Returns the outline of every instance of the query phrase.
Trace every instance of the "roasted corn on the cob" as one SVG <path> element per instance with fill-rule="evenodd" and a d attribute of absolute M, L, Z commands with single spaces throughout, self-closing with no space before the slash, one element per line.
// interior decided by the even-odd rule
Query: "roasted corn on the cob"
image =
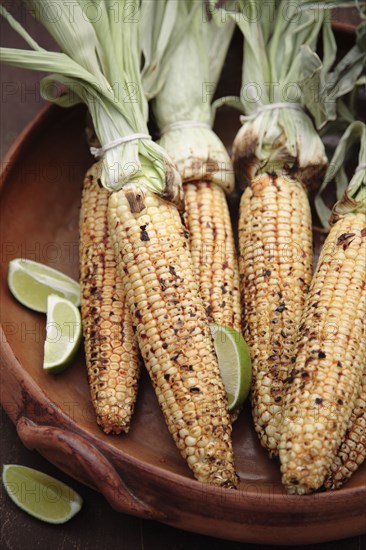
<path fill-rule="evenodd" d="M 339 489 L 352 475 L 364 461 L 366 457 L 366 369 L 364 366 L 361 388 L 359 395 L 356 400 L 354 409 L 347 430 L 337 454 L 334 459 L 324 484 L 325 488 L 330 489 Z"/>
<path fill-rule="evenodd" d="M 140 370 L 138 349 L 133 330 L 131 316 L 126 308 L 122 282 L 116 268 L 116 263 L 108 232 L 108 220 L 107 211 L 109 192 L 98 184 L 96 165 L 88 171 L 84 181 L 80 218 L 80 267 L 81 307 L 87 368 L 92 400 L 97 416 L 97 422 L 105 432 L 118 434 L 129 430 L 137 393 L 137 387 Z"/>
<path fill-rule="evenodd" d="M 312 267 L 312 241 L 310 208 L 305 191 L 300 183 L 287 177 L 278 177 L 274 174 L 263 174 L 255 177 L 242 196 L 240 207 L 239 230 L 239 265 L 243 315 L 243 334 L 251 350 L 253 373 L 252 391 L 251 395 L 254 423 L 262 444 L 273 455 L 277 454 L 282 420 L 283 382 L 291 371 L 298 325 L 311 279 Z"/>
<path fill-rule="evenodd" d="M 294 363 L 286 381 L 286 392 L 282 433 L 279 451 L 281 463 L 282 479 L 289 492 L 301 494 L 312 492 L 322 486 L 348 427 L 360 388 L 366 357 L 365 321 L 366 317 L 366 217 L 363 212 L 346 214 L 332 227 L 321 253 L 317 269 L 312 281 L 301 321 Z"/>
<path fill-rule="evenodd" d="M 132 315 L 141 352 L 152 381 L 168 427 L 178 448 L 199 481 L 226 487 L 237 486 L 231 439 L 231 426 L 224 387 L 220 375 L 203 303 L 199 296 L 188 245 L 177 209 L 150 191 L 132 184 L 111 195 L 109 202 L 109 222 L 110 232 L 126 294 L 126 301 Z"/>
<path fill-rule="evenodd" d="M 186 206 L 185 219 L 189 234 L 190 248 L 198 284 L 209 321 L 233 328 L 241 334 L 241 313 L 238 266 L 237 257 L 227 200 L 223 189 L 213 182 L 185 183 L 184 187 Z"/>

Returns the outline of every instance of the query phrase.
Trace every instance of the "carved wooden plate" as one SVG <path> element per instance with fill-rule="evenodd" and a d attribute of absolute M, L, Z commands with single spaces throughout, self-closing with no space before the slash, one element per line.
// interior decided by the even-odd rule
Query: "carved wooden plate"
<path fill-rule="evenodd" d="M 16 426 L 18 434 L 26 446 L 36 450 L 68 474 L 103 493 L 113 507 L 122 512 L 159 520 L 174 526 L 208 535 L 248 542 L 280 544 L 303 544 L 342 538 L 362 533 L 365 529 L 366 467 L 362 467 L 342 490 L 303 497 L 286 495 L 280 483 L 279 464 L 271 460 L 260 446 L 254 433 L 249 409 L 244 410 L 234 427 L 233 436 L 240 486 L 238 491 L 209 487 L 194 480 L 169 435 L 148 378 L 143 376 L 131 431 L 128 435 L 106 436 L 98 429 L 89 395 L 84 357 L 82 351 L 64 373 L 54 376 L 42 372 L 43 343 L 45 330 L 45 316 L 31 311 L 19 304 L 9 292 L 6 280 L 8 263 L 12 258 L 22 256 L 46 263 L 78 278 L 78 216 L 83 175 L 92 161 L 84 139 L 85 110 L 79 107 L 67 111 L 51 107 L 42 112 L 23 133 L 9 153 L 3 167 L 1 190 L 1 246 L 2 253 L 1 276 L 1 403 Z M 238 125 L 237 114 L 222 110 L 217 129 L 228 144 L 232 141 Z"/>

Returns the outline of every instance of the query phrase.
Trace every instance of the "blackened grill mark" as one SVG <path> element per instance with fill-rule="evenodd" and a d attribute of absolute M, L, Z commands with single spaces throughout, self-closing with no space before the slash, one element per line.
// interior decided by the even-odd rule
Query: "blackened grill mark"
<path fill-rule="evenodd" d="M 181 350 L 179 350 L 175 355 L 171 357 L 172 362 L 173 361 L 177 361 L 178 357 L 183 354 L 183 351 Z"/>
<path fill-rule="evenodd" d="M 143 226 L 140 226 L 141 233 L 140 234 L 140 240 L 143 241 L 149 241 L 150 239 L 150 238 L 147 231 L 146 230 L 146 225 L 141 225 Z"/>
<path fill-rule="evenodd" d="M 167 287 L 166 282 L 163 278 L 160 278 L 159 281 L 160 285 L 162 290 L 165 291 Z"/>
<path fill-rule="evenodd" d="M 337 241 L 337 245 L 343 247 L 343 250 L 346 250 L 353 240 L 349 240 L 350 238 L 355 236 L 355 233 L 345 233 L 341 235 L 340 236 Z"/>
<path fill-rule="evenodd" d="M 173 266 L 169 266 L 169 270 L 172 275 L 177 278 L 179 278 L 179 277 L 176 272 L 174 267 Z"/>
<path fill-rule="evenodd" d="M 144 199 L 143 195 L 132 190 L 125 190 L 125 196 L 129 204 L 130 209 L 131 213 L 139 213 L 144 210 L 146 206 L 144 203 Z"/>

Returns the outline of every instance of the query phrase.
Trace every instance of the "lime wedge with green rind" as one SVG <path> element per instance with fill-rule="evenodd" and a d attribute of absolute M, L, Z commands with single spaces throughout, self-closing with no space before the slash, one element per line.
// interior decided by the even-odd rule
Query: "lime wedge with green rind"
<path fill-rule="evenodd" d="M 248 396 L 250 389 L 252 377 L 252 369 L 251 364 L 250 351 L 248 346 L 241 334 L 229 327 L 219 325 L 214 323 L 210 323 L 210 328 L 214 343 L 216 354 L 218 358 L 219 367 L 227 395 L 229 411 L 233 411 L 242 405 Z"/>
<path fill-rule="evenodd" d="M 80 311 L 69 301 L 56 295 L 50 294 L 48 298 L 47 320 L 46 327 L 46 338 L 44 346 L 44 359 L 43 368 L 47 373 L 56 374 L 64 370 L 71 361 L 78 349 L 81 340 L 82 330 Z"/>
<path fill-rule="evenodd" d="M 76 306 L 80 306 L 80 288 L 79 283 L 61 272 L 44 264 L 27 259 L 17 258 L 9 262 L 8 273 L 8 285 L 11 292 L 19 302 L 33 310 L 40 312 L 46 313 L 47 309 L 47 299 L 50 294 L 54 294 L 66 298 Z"/>
<path fill-rule="evenodd" d="M 42 521 L 54 524 L 59 524 L 64 523 L 73 517 L 81 509 L 82 503 L 82 498 L 72 489 L 65 484 L 52 477 L 34 469 L 19 465 L 12 464 L 3 466 L 2 481 L 7 493 L 16 505 L 32 516 Z"/>

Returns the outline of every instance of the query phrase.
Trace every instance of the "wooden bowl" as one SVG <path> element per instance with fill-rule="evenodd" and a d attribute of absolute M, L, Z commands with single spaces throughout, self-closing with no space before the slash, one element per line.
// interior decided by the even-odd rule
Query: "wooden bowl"
<path fill-rule="evenodd" d="M 365 526 L 364 508 L 366 496 L 365 480 L 366 468 L 362 466 L 348 484 L 339 491 L 320 493 L 304 497 L 286 495 L 280 483 L 279 464 L 269 459 L 259 444 L 253 429 L 249 408 L 243 411 L 233 430 L 234 446 L 241 483 L 238 491 L 209 487 L 195 481 L 170 438 L 147 375 L 143 376 L 131 431 L 128 435 L 106 436 L 98 429 L 89 394 L 84 357 L 82 351 L 64 373 L 54 376 L 42 372 L 43 345 L 45 330 L 45 316 L 31 311 L 19 304 L 9 292 L 6 281 L 8 261 L 16 257 L 27 257 L 57 268 L 78 279 L 78 216 L 83 175 L 92 161 L 84 139 L 85 110 L 81 107 L 67 110 L 51 107 L 43 111 L 21 135 L 3 163 L 1 190 L 2 279 L 1 286 L 1 403 L 16 426 L 20 438 L 27 447 L 37 450 L 50 461 L 68 474 L 101 492 L 116 510 L 147 518 L 153 518 L 177 527 L 213 536 L 240 541 L 279 544 L 304 544 L 342 538 L 363 533 Z M 237 128 L 237 114 L 223 110 L 218 121 L 218 130 L 227 143 L 231 143 Z"/>

